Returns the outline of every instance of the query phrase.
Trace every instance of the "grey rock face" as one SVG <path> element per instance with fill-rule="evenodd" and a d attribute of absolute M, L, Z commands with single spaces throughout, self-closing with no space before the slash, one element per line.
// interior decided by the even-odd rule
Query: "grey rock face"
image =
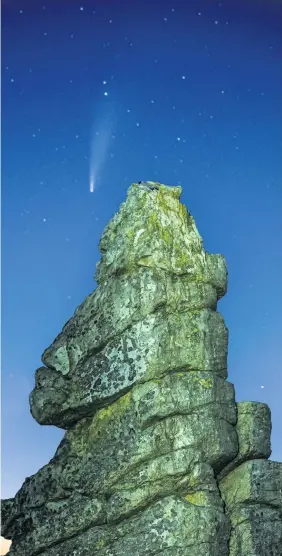
<path fill-rule="evenodd" d="M 66 429 L 64 437 L 51 461 L 25 482 L 14 498 L 2 501 L 2 535 L 13 540 L 9 554 L 16 556 L 249 556 L 282 556 L 282 463 L 269 461 L 271 425 L 270 411 L 266 404 L 255 402 L 235 402 L 234 386 L 226 381 L 228 332 L 222 317 L 217 311 L 217 302 L 226 293 L 227 273 L 224 257 L 206 253 L 192 217 L 179 200 L 181 189 L 152 182 L 141 182 L 130 187 L 126 201 L 105 229 L 100 242 L 101 257 L 96 270 L 97 289 L 86 298 L 42 357 L 43 365 L 35 374 L 35 387 L 30 396 L 31 413 L 39 423 L 53 425 Z"/>

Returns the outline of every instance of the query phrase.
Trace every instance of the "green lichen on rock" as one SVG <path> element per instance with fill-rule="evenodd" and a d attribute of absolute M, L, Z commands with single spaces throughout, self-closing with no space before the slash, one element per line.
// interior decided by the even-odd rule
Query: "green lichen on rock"
<path fill-rule="evenodd" d="M 269 461 L 271 423 L 269 407 L 255 402 L 235 402 L 234 386 L 226 381 L 228 332 L 223 318 L 217 311 L 217 302 L 226 293 L 227 273 L 224 257 L 206 252 L 192 216 L 180 200 L 181 188 L 150 182 L 131 185 L 126 200 L 106 227 L 100 242 L 101 257 L 96 270 L 97 289 L 86 298 L 42 357 L 43 366 L 35 372 L 35 387 L 30 396 L 31 413 L 38 422 L 67 429 L 51 461 L 25 482 L 13 499 L 2 500 L 2 535 L 12 539 L 11 556 L 220 556 L 281 556 L 282 536 L 281 463 Z"/>
<path fill-rule="evenodd" d="M 282 547 L 282 464 L 278 462 L 268 461 L 264 459 L 252 459 L 241 464 L 222 479 L 219 484 L 222 497 L 231 523 L 230 556 L 245 555 L 270 555 L 281 556 Z"/>

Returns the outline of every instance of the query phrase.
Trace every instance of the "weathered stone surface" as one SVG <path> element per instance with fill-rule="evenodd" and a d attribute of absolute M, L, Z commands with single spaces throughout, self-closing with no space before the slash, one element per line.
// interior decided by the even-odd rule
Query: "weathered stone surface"
<path fill-rule="evenodd" d="M 36 371 L 35 387 L 30 397 L 31 412 L 39 423 L 55 425 L 66 429 L 64 437 L 51 461 L 25 482 L 14 498 L 2 501 L 2 534 L 13 541 L 10 554 L 17 556 L 282 556 L 281 464 L 269 461 L 271 424 L 269 408 L 264 404 L 253 402 L 235 402 L 234 386 L 227 381 L 227 350 L 228 332 L 222 317 L 217 311 L 217 301 L 226 293 L 227 275 L 224 257 L 206 253 L 192 217 L 179 200 L 181 189 L 148 182 L 131 186 L 126 200 L 106 228 L 100 242 L 101 258 L 96 271 L 97 289 L 86 298 L 42 357 L 44 366 Z"/>
<path fill-rule="evenodd" d="M 33 416 L 42 424 L 54 424 L 66 428 L 78 419 L 90 414 L 100 406 L 110 402 L 129 389 L 135 382 L 148 380 L 161 377 L 166 372 L 186 370 L 209 370 L 225 378 L 227 371 L 227 329 L 221 315 L 209 309 L 193 311 L 167 315 L 162 309 L 134 324 L 123 333 L 112 340 L 101 350 L 78 363 L 74 375 L 65 379 L 60 372 L 51 370 L 49 379 L 45 368 L 39 369 L 36 374 L 36 386 L 30 398 Z"/>
<path fill-rule="evenodd" d="M 230 556 L 251 556 L 262 555 L 281 556 L 282 552 L 282 464 L 278 462 L 268 461 L 261 459 L 256 459 L 242 463 L 227 475 L 219 484 L 220 489 L 231 523 Z"/>
<path fill-rule="evenodd" d="M 220 470 L 238 451 L 237 437 L 234 427 L 236 415 L 233 385 L 208 372 L 188 372 L 168 375 L 162 380 L 139 384 L 108 407 L 101 409 L 91 418 L 83 419 L 67 432 L 53 459 L 35 475 L 27 480 L 15 498 L 13 508 L 7 502 L 10 522 L 8 526 L 15 540 L 18 529 L 13 529 L 12 520 L 18 528 L 18 517 L 28 510 L 28 528 L 22 551 L 31 547 L 41 549 L 57 542 L 58 530 L 55 525 L 63 521 L 66 533 L 60 528 L 61 541 L 80 531 L 80 525 L 86 528 L 101 523 L 112 525 L 149 506 L 157 500 L 176 493 L 187 501 L 200 506 L 211 506 L 224 513 L 213 469 Z M 27 527 L 22 521 L 19 528 Z"/>
<path fill-rule="evenodd" d="M 192 217 L 179 201 L 181 188 L 160 187 L 159 191 L 146 191 L 134 184 L 129 189 L 127 200 L 105 229 L 100 242 L 102 257 L 97 266 L 97 289 L 81 305 L 52 345 L 44 353 L 42 359 L 46 367 L 37 370 L 35 388 L 30 397 L 32 415 L 41 424 L 53 424 L 65 429 L 84 416 L 91 414 L 99 407 L 111 402 L 137 382 L 160 376 L 168 371 L 186 369 L 212 371 L 225 378 L 227 374 L 227 353 L 228 331 L 220 314 L 215 312 L 217 301 L 226 292 L 227 274 L 225 259 L 220 255 L 211 255 L 206 253 Z"/>
<path fill-rule="evenodd" d="M 271 454 L 271 446 L 270 441 L 272 425 L 271 424 L 271 415 L 269 407 L 265 403 L 257 402 L 239 402 L 237 405 L 237 416 L 236 431 L 238 436 L 239 450 L 237 455 L 217 476 L 218 481 L 222 480 L 227 474 L 244 461 L 248 460 L 261 458 L 268 459 Z"/>
<path fill-rule="evenodd" d="M 62 332 L 57 338 L 51 347 L 45 351 L 42 358 L 45 365 L 55 369 L 65 375 L 72 371 L 76 363 L 92 352 L 96 352 L 103 348 L 111 339 L 120 334 L 131 325 L 140 321 L 161 307 L 165 307 L 167 312 L 187 311 L 205 308 L 216 309 L 218 295 L 214 286 L 208 283 L 191 281 L 189 275 L 178 276 L 161 269 L 141 267 L 131 271 L 131 275 L 125 274 L 117 275 L 114 280 L 109 280 L 103 287 L 99 286 L 93 293 L 89 295 L 76 311 L 73 317 L 64 327 Z M 226 272 L 223 267 L 222 275 L 226 280 Z"/>
<path fill-rule="evenodd" d="M 162 554 L 170 555 L 215 556 L 225 556 L 227 549 L 230 527 L 228 518 L 222 511 L 212 507 L 195 505 L 180 499 L 174 495 L 158 501 L 139 515 L 125 521 L 113 528 L 105 527 L 88 529 L 85 533 L 61 544 L 50 548 L 43 552 L 45 556 L 60 556 L 64 554 L 76 556 L 91 556 L 96 553 L 100 556 L 123 556 L 127 555 L 148 556 Z M 10 554 L 19 556 L 21 552 L 16 548 L 12 547 Z"/>

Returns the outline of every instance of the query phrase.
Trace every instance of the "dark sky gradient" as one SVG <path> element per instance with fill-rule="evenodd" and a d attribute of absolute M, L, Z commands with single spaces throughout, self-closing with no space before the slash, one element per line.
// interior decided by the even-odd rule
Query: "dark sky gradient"
<path fill-rule="evenodd" d="M 228 293 L 219 305 L 230 332 L 229 349 L 229 380 L 235 384 L 237 400 L 265 401 L 271 407 L 273 426 L 271 459 L 282 461 L 281 428 L 282 417 L 281 326 L 282 147 L 282 7 L 280 2 L 191 0 L 133 1 L 82 0 L 6 1 L 2 5 L 2 362 L 2 431 L 3 497 L 13 496 L 26 477 L 34 473 L 52 457 L 64 432 L 54 427 L 41 427 L 30 417 L 28 399 L 42 352 L 48 347 L 77 306 L 94 287 L 93 277 L 99 256 L 98 241 L 106 224 L 124 200 L 130 182 L 149 179 L 183 187 L 182 199 L 193 215 L 207 251 L 225 254 L 230 275 Z M 97 189 L 92 195 L 89 190 L 90 138 L 95 138 L 96 149 L 93 161 Z"/>

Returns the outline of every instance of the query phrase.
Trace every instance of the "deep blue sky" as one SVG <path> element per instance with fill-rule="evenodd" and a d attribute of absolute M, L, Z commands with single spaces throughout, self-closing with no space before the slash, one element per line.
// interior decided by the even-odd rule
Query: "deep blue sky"
<path fill-rule="evenodd" d="M 3 497 L 13 496 L 27 476 L 34 473 L 52 457 L 63 432 L 55 427 L 41 427 L 30 417 L 28 399 L 42 352 L 48 347 L 77 306 L 94 287 L 93 275 L 98 257 L 98 242 L 104 227 L 124 200 L 130 183 L 137 180 L 157 180 L 167 184 L 183 186 L 182 200 L 193 214 L 207 251 L 226 255 L 229 273 L 229 290 L 219 306 L 229 328 L 229 380 L 235 384 L 237 400 L 265 401 L 271 407 L 273 424 L 271 459 L 282 461 L 281 430 L 282 415 L 281 402 L 281 324 L 282 156 L 282 65 L 282 8 L 279 2 L 190 0 L 120 0 L 45 0 L 5 0 L 2 9 L 2 428 Z M 97 188 L 92 195 L 89 191 L 90 145 L 94 143 L 93 163 Z"/>

